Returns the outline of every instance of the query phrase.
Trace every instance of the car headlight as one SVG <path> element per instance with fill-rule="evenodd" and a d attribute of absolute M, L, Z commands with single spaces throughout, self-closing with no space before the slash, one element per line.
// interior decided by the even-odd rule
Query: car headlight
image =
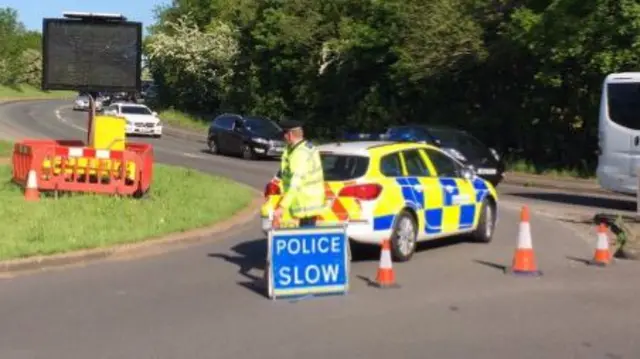
<path fill-rule="evenodd" d="M 253 139 L 252 137 L 252 141 L 257 143 L 264 144 L 268 144 L 268 140 L 267 140 L 263 138 L 258 137 L 254 137 Z"/>
<path fill-rule="evenodd" d="M 500 156 L 496 150 L 492 148 L 490 148 L 490 151 L 496 160 L 498 161 L 500 160 Z"/>

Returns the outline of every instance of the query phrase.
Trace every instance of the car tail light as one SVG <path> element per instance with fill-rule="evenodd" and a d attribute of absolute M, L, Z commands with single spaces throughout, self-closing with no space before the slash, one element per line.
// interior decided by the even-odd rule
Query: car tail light
<path fill-rule="evenodd" d="M 360 200 L 373 200 L 377 198 L 380 194 L 382 190 L 382 186 L 378 184 L 358 184 L 344 187 L 338 194 L 339 197 L 351 197 L 356 198 Z"/>
<path fill-rule="evenodd" d="M 272 181 L 270 181 L 266 186 L 264 193 L 265 198 L 266 197 L 276 195 L 280 195 L 281 193 L 279 186 L 274 182 Z"/>

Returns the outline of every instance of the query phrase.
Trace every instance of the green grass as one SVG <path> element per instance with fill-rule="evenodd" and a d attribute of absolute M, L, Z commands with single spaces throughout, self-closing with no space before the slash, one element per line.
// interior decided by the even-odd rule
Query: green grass
<path fill-rule="evenodd" d="M 162 120 L 166 124 L 181 128 L 192 130 L 200 132 L 200 131 L 207 130 L 209 124 L 202 119 L 195 116 L 171 109 L 159 112 L 159 116 Z"/>
<path fill-rule="evenodd" d="M 556 178 L 565 178 L 569 179 L 573 178 L 582 179 L 595 179 L 595 174 L 584 171 L 580 171 L 575 169 L 540 169 L 527 162 L 521 160 L 508 163 L 507 170 L 511 172 L 523 174 L 533 174 Z"/>
<path fill-rule="evenodd" d="M 5 157 L 10 157 L 13 151 L 13 143 L 9 141 L 1 140 L 0 141 L 0 158 Z"/>
<path fill-rule="evenodd" d="M 25 98 L 66 98 L 75 96 L 78 93 L 70 91 L 53 91 L 45 92 L 35 87 L 27 85 L 17 85 L 15 86 L 0 86 L 0 100 L 5 100 Z"/>
<path fill-rule="evenodd" d="M 40 255 L 46 255 L 82 249 L 94 248 L 142 241 L 150 237 L 210 225 L 227 218 L 246 207 L 253 198 L 253 191 L 246 187 L 226 179 L 183 168 L 154 164 L 154 180 L 149 198 L 139 200 L 95 195 L 61 196 L 57 199 L 42 196 L 39 202 L 26 202 L 19 187 L 10 182 L 11 166 L 0 166 L 0 231 L 0 260 Z"/>

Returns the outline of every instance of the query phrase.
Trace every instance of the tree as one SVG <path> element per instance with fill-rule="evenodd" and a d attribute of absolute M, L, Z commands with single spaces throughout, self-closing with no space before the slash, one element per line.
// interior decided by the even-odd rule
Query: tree
<path fill-rule="evenodd" d="M 167 94 L 175 98 L 185 106 L 195 108 L 206 104 L 204 99 L 213 99 L 218 102 L 224 98 L 229 89 L 229 82 L 233 74 L 233 64 L 239 51 L 238 46 L 236 29 L 226 23 L 219 21 L 213 21 L 202 31 L 184 16 L 173 22 L 165 22 L 166 29 L 153 34 L 146 42 L 145 50 L 150 66 L 151 72 L 162 78 L 162 83 L 165 89 L 172 89 Z"/>
<path fill-rule="evenodd" d="M 343 130 L 378 131 L 394 124 L 409 122 L 445 124 L 470 130 L 488 144 L 534 164 L 539 168 L 570 166 L 588 172 L 593 171 L 598 99 L 603 77 L 609 72 L 633 69 L 639 62 L 640 5 L 633 0 L 434 0 L 427 2 L 415 0 L 240 0 L 177 0 L 158 11 L 158 21 L 152 28 L 152 38 L 166 39 L 216 39 L 233 45 L 228 56 L 209 54 L 199 46 L 165 45 L 175 50 L 166 56 L 158 45 L 151 69 L 167 104 L 189 111 L 208 112 L 235 111 L 277 118 L 291 116 L 304 120 L 311 136 L 331 138 Z M 183 30 L 176 29 L 179 19 L 184 19 Z"/>
<path fill-rule="evenodd" d="M 22 83 L 27 83 L 33 86 L 37 86 L 40 84 L 41 72 L 41 33 L 33 31 L 27 31 L 22 23 L 18 21 L 18 15 L 17 11 L 11 8 L 0 8 L 0 84 L 9 85 L 16 85 Z"/>

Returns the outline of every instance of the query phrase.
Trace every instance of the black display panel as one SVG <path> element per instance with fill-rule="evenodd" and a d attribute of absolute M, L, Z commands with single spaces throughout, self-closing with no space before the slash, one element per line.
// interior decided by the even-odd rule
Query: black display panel
<path fill-rule="evenodd" d="M 132 92 L 139 91 L 141 86 L 141 58 L 142 24 L 138 22 L 116 22 L 61 19 L 43 19 L 43 57 L 42 90 L 66 90 L 85 91 Z"/>

